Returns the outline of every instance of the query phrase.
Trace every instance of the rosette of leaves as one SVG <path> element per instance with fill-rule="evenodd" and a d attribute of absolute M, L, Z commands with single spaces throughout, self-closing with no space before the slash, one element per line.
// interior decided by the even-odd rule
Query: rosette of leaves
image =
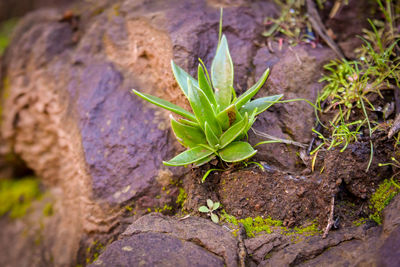
<path fill-rule="evenodd" d="M 220 202 L 214 202 L 210 199 L 207 199 L 207 206 L 203 206 L 199 207 L 199 211 L 203 213 L 207 213 L 211 218 L 211 219 L 214 223 L 218 223 L 219 222 L 219 218 L 216 214 L 212 213 L 217 210 L 220 206 Z"/>
<path fill-rule="evenodd" d="M 211 65 L 211 78 L 202 60 L 198 66 L 198 73 L 197 80 L 171 61 L 172 69 L 176 80 L 191 106 L 193 113 L 169 102 L 151 95 L 142 93 L 133 89 L 133 93 L 149 102 L 180 115 L 183 118 L 175 118 L 171 115 L 171 125 L 178 141 L 188 149 L 163 164 L 170 166 L 181 166 L 191 164 L 198 166 L 205 164 L 217 157 L 226 162 L 239 162 L 254 156 L 257 151 L 247 142 L 242 140 L 255 121 L 257 115 L 263 112 L 284 96 L 282 95 L 274 95 L 251 100 L 265 82 L 269 74 L 268 68 L 257 82 L 238 98 L 233 87 L 234 69 L 226 38 L 223 34 L 219 41 L 216 53 Z"/>

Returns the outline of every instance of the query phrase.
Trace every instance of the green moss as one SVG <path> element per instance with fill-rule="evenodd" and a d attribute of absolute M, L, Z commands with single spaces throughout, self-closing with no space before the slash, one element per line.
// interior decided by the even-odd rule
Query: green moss
<path fill-rule="evenodd" d="M 154 208 L 154 212 L 162 213 L 164 212 L 173 210 L 173 207 L 169 205 L 165 204 L 162 208 Z M 151 209 L 147 209 L 150 210 L 151 212 Z"/>
<path fill-rule="evenodd" d="M 128 205 L 126 206 L 125 207 L 126 210 L 131 212 L 133 209 L 131 206 Z"/>
<path fill-rule="evenodd" d="M 283 227 L 283 222 L 279 220 L 275 220 L 270 217 L 264 218 L 259 216 L 254 218 L 249 217 L 242 219 L 237 219 L 233 216 L 226 213 L 224 209 L 221 212 L 221 218 L 232 225 L 237 226 L 241 223 L 246 231 L 247 237 L 254 237 L 258 234 L 262 232 L 269 234 L 274 232 L 278 232 L 284 235 L 308 236 L 312 236 L 321 233 L 316 223 L 314 221 L 311 225 L 300 227 L 289 228 Z M 297 240 L 299 237 L 293 237 Z"/>
<path fill-rule="evenodd" d="M 179 190 L 179 194 L 177 198 L 176 203 L 179 207 L 183 207 L 183 205 L 187 198 L 187 194 L 184 189 L 180 187 Z"/>
<path fill-rule="evenodd" d="M 44 208 L 43 211 L 43 215 L 47 217 L 52 216 L 54 214 L 53 205 L 52 203 L 47 203 Z"/>
<path fill-rule="evenodd" d="M 373 212 L 369 217 L 370 219 L 375 221 L 376 223 L 381 224 L 382 222 L 382 212 L 384 209 L 396 195 L 400 192 L 399 188 L 395 186 L 394 181 L 389 179 L 386 179 L 381 183 L 376 191 L 371 197 L 370 201 L 371 205 L 369 207 L 372 211 Z"/>
<path fill-rule="evenodd" d="M 272 227 L 281 226 L 282 226 L 282 222 L 277 220 L 273 220 L 272 218 L 268 217 L 265 219 L 259 216 L 258 217 L 252 218 L 250 217 L 243 219 L 238 220 L 239 223 L 242 223 L 245 229 L 248 236 L 251 237 L 255 237 L 255 235 L 261 232 L 264 232 L 268 234 L 272 233 L 273 231 Z"/>
<path fill-rule="evenodd" d="M 268 253 L 264 256 L 264 260 L 267 260 L 271 258 L 272 257 L 272 253 L 270 252 Z"/>
<path fill-rule="evenodd" d="M 239 225 L 237 220 L 235 216 L 229 214 L 223 209 L 221 212 L 221 219 L 225 220 L 225 221 L 234 225 L 234 226 L 238 226 Z"/>
<path fill-rule="evenodd" d="M 317 234 L 321 233 L 321 232 L 315 222 L 313 222 L 313 223 L 307 226 L 297 227 L 297 226 L 291 229 L 290 228 L 282 227 L 281 229 L 281 233 L 287 235 L 294 235 L 309 236 L 313 236 Z"/>
<path fill-rule="evenodd" d="M 17 180 L 0 180 L 0 216 L 7 214 L 12 218 L 18 218 L 24 216 L 30 206 L 32 201 L 39 198 L 41 194 L 39 187 L 39 183 L 38 179 L 31 177 L 26 178 Z"/>
<path fill-rule="evenodd" d="M 368 220 L 367 218 L 362 218 L 358 219 L 354 221 L 353 220 L 353 225 L 358 226 L 360 226 L 366 223 Z"/>
<path fill-rule="evenodd" d="M 102 243 L 98 241 L 94 241 L 91 246 L 89 246 L 86 250 L 86 254 L 88 255 L 86 259 L 86 264 L 88 264 L 92 263 L 97 260 L 100 254 L 104 249 L 105 247 Z"/>
<path fill-rule="evenodd" d="M 17 19 L 13 18 L 1 23 L 0 26 L 0 56 L 2 55 L 5 49 L 9 44 L 10 38 L 13 30 L 17 23 Z"/>

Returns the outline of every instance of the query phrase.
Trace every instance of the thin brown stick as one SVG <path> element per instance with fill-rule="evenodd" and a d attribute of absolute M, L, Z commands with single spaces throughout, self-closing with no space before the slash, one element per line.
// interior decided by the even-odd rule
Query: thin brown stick
<path fill-rule="evenodd" d="M 311 0 L 307 0 L 307 11 L 309 18 L 310 24 L 311 22 L 312 27 L 321 37 L 328 45 L 339 57 L 340 58 L 345 58 L 345 57 L 339 46 L 336 44 L 328 34 L 326 34 L 327 31 L 321 19 L 313 1 Z"/>
<path fill-rule="evenodd" d="M 333 196 L 331 200 L 331 208 L 329 216 L 327 225 L 323 235 L 322 238 L 326 238 L 328 234 L 329 230 L 330 230 L 334 223 L 333 217 L 334 215 L 334 209 L 335 197 Z"/>

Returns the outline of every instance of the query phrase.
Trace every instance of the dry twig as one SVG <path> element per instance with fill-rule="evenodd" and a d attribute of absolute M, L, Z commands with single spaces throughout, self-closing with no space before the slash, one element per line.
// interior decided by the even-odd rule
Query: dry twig
<path fill-rule="evenodd" d="M 311 0 L 307 0 L 307 12 L 309 16 L 309 20 L 313 28 L 321 37 L 336 54 L 341 58 L 346 58 L 341 50 L 327 33 L 325 26 L 324 26 L 313 1 Z"/>
<path fill-rule="evenodd" d="M 333 217 L 334 215 L 334 210 L 335 196 L 333 196 L 331 200 L 331 208 L 329 216 L 327 225 L 323 235 L 322 238 L 326 238 L 328 234 L 329 230 L 330 230 L 334 223 Z"/>

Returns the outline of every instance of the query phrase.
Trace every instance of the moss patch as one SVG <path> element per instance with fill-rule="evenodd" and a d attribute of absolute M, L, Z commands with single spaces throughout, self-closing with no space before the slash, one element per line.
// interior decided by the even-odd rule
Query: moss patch
<path fill-rule="evenodd" d="M 315 222 L 311 224 L 306 226 L 298 227 L 291 228 L 283 227 L 283 222 L 279 220 L 275 220 L 270 217 L 264 218 L 259 216 L 254 218 L 250 217 L 243 219 L 237 219 L 233 216 L 228 214 L 223 210 L 220 218 L 233 225 L 237 226 L 241 223 L 246 231 L 247 237 L 255 237 L 257 234 L 262 233 L 270 234 L 274 232 L 289 236 L 311 236 L 322 233 L 321 232 Z M 237 230 L 232 233 L 236 234 Z M 298 237 L 295 238 L 297 241 Z"/>
<path fill-rule="evenodd" d="M 13 180 L 0 180 L 0 216 L 7 214 L 12 218 L 18 218 L 24 216 L 30 206 L 32 201 L 38 199 L 42 195 L 40 191 L 38 179 L 33 177 L 28 177 L 23 179 Z"/>
<path fill-rule="evenodd" d="M 54 214 L 53 203 L 47 203 L 43 209 L 43 214 L 45 217 L 49 217 L 53 215 Z"/>
<path fill-rule="evenodd" d="M 14 19 L 10 19 L 0 24 L 0 57 L 8 45 L 10 41 L 11 34 L 14 28 L 17 23 L 17 19 L 13 18 Z"/>
<path fill-rule="evenodd" d="M 373 212 L 369 217 L 370 219 L 375 221 L 376 223 L 381 224 L 382 222 L 382 212 L 384 209 L 390 202 L 400 191 L 400 189 L 393 179 L 386 179 L 381 183 L 376 191 L 371 197 L 370 201 L 371 205 L 369 207 L 372 211 Z"/>
<path fill-rule="evenodd" d="M 158 207 L 154 208 L 154 212 L 163 213 L 167 212 L 165 213 L 167 213 L 173 210 L 173 207 L 169 205 L 165 204 L 163 207 L 157 208 Z M 148 210 L 150 212 L 152 211 L 149 207 Z"/>
<path fill-rule="evenodd" d="M 97 260 L 100 254 L 104 249 L 105 247 L 102 243 L 98 241 L 94 241 L 86 250 L 87 255 L 89 255 L 86 259 L 86 264 L 90 264 Z"/>
<path fill-rule="evenodd" d="M 179 190 L 179 194 L 177 198 L 176 203 L 179 207 L 183 207 L 183 205 L 187 198 L 187 194 L 184 189 L 180 187 Z"/>

